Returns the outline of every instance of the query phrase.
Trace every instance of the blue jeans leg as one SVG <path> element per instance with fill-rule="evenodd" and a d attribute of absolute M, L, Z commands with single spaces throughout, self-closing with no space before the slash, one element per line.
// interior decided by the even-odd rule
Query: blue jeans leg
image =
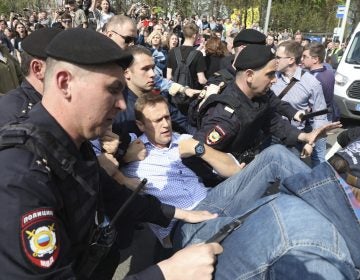
<path fill-rule="evenodd" d="M 311 154 L 312 166 L 314 167 L 321 163 L 325 161 L 326 150 L 326 146 L 327 138 L 325 137 L 326 138 L 321 138 L 315 142 L 315 147 L 314 147 L 312 155 Z"/>
<path fill-rule="evenodd" d="M 300 172 L 308 172 L 310 168 L 290 152 L 283 145 L 272 145 L 259 154 L 245 169 L 234 175 L 210 190 L 205 199 L 204 198 L 194 210 L 206 210 L 213 213 L 217 213 L 222 217 L 237 217 L 255 201 L 264 195 L 269 186 L 276 181 L 283 179 Z M 192 239 L 200 240 L 193 232 L 197 232 L 201 227 L 201 232 L 207 231 L 207 234 L 202 234 L 203 238 L 209 238 L 216 232 L 219 227 L 230 220 L 221 218 L 225 221 L 214 228 L 215 221 L 207 222 L 196 224 L 183 224 L 176 229 L 181 232 L 180 236 L 174 235 L 181 239 L 176 241 L 183 244 L 194 243 Z"/>

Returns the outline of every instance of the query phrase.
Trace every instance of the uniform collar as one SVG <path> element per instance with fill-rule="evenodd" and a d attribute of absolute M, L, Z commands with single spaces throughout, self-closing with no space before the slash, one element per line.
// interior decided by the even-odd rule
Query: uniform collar
<path fill-rule="evenodd" d="M 44 107 L 41 102 L 40 102 L 33 107 L 33 108 L 28 114 L 29 117 L 25 120 L 25 123 L 30 123 L 35 125 L 44 131 L 51 133 L 62 145 L 65 148 L 69 151 L 69 153 L 81 159 L 81 153 L 77 148 L 75 144 L 65 130 L 61 126 L 50 114 Z M 84 147 L 84 143 L 81 147 L 81 151 Z"/>

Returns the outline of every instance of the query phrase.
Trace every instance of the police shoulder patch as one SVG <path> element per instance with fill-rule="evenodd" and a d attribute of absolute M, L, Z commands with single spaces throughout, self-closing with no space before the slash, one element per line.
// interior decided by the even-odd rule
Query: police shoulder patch
<path fill-rule="evenodd" d="M 52 208 L 40 208 L 33 210 L 26 213 L 21 216 L 21 241 L 22 249 L 27 259 L 35 266 L 46 269 L 52 267 L 59 255 L 59 241 L 56 236 L 57 228 L 57 223 L 54 216 L 54 212 Z"/>
<path fill-rule="evenodd" d="M 209 145 L 214 145 L 220 142 L 226 135 L 225 131 L 218 125 L 216 125 L 208 134 L 206 138 L 206 144 Z"/>

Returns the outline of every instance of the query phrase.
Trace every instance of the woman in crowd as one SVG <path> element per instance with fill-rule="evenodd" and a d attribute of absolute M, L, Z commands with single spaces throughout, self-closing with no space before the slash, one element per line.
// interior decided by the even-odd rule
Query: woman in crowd
<path fill-rule="evenodd" d="M 97 23 L 96 31 L 101 31 L 103 27 L 110 19 L 110 18 L 114 16 L 114 14 L 115 13 L 111 12 L 110 1 L 108 0 L 101 0 L 99 8 L 96 7 L 96 6 L 99 2 L 95 0 L 93 0 L 92 3 L 91 8 L 90 6 L 89 11 L 93 12 L 95 16 Z"/>
<path fill-rule="evenodd" d="M 16 35 L 14 39 L 13 37 L 13 44 L 15 49 L 15 53 L 14 54 L 17 60 L 21 63 L 20 53 L 23 51 L 21 44 L 22 40 L 28 35 L 28 33 L 24 24 L 20 22 L 18 22 L 15 27 L 15 33 Z"/>
<path fill-rule="evenodd" d="M 205 46 L 205 51 L 206 69 L 207 69 L 205 73 L 206 78 L 208 78 L 213 75 L 213 73 L 219 70 L 220 70 L 220 62 L 222 58 L 226 55 L 227 50 L 225 45 L 221 40 L 221 39 L 215 36 L 213 36 L 208 40 L 206 41 Z"/>
<path fill-rule="evenodd" d="M 150 45 L 150 49 L 152 53 L 153 59 L 154 57 L 155 67 L 155 72 L 161 76 L 165 76 L 166 71 L 167 59 L 167 54 L 166 50 L 162 48 L 162 42 L 161 37 L 162 39 L 162 34 L 158 31 L 154 31 L 148 36 L 147 40 L 147 44 Z"/>
<path fill-rule="evenodd" d="M 167 38 L 166 45 L 166 47 L 168 52 L 172 49 L 178 46 L 179 46 L 179 37 L 174 33 L 170 33 Z"/>

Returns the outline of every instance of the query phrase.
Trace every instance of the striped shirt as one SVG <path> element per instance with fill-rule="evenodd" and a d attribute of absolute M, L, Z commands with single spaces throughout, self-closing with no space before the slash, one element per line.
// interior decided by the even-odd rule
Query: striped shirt
<path fill-rule="evenodd" d="M 295 84 L 282 99 L 282 100 L 290 103 L 295 109 L 300 110 L 307 110 L 316 111 L 324 109 L 327 107 L 321 85 L 319 81 L 313 76 L 310 73 L 306 72 L 302 75 L 302 68 L 298 66 L 293 77 L 298 81 Z M 271 88 L 278 97 L 281 93 L 290 82 L 290 80 L 286 76 L 279 72 L 277 72 L 276 75 L 277 80 L 275 84 L 273 84 Z M 328 123 L 326 114 L 320 116 L 314 117 L 314 120 L 312 124 L 312 128 L 317 128 L 322 126 L 327 123 Z M 296 121 L 292 120 L 292 125 L 300 129 L 304 129 L 304 123 L 300 123 Z"/>
<path fill-rule="evenodd" d="M 173 133 L 171 142 L 167 148 L 159 148 L 154 146 L 149 140 L 145 134 L 142 135 L 138 138 L 144 143 L 147 153 L 146 158 L 142 161 L 131 162 L 122 168 L 123 174 L 129 177 L 147 178 L 148 182 L 144 189 L 145 193 L 155 196 L 162 202 L 179 208 L 188 210 L 192 209 L 202 200 L 206 197 L 208 189 L 200 182 L 196 174 L 182 163 L 179 153 L 178 144 L 179 140 L 193 137 L 190 135 Z M 169 235 L 173 226 L 176 221 L 174 219 L 166 229 L 159 226 L 151 224 L 150 226 L 160 241 Z"/>

